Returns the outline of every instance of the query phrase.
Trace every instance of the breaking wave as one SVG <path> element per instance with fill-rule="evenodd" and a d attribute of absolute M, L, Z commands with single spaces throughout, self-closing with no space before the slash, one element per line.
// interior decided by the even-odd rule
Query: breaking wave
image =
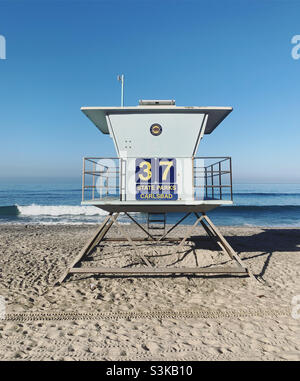
<path fill-rule="evenodd" d="M 32 204 L 28 206 L 24 206 L 16 205 L 16 206 L 20 215 L 27 216 L 50 216 L 54 217 L 67 216 L 102 216 L 108 213 L 99 208 L 92 206 L 80 206 L 58 205 L 42 205 Z"/>

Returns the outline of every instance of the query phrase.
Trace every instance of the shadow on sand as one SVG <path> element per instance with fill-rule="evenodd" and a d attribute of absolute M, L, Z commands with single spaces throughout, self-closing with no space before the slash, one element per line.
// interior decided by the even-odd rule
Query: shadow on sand
<path fill-rule="evenodd" d="M 300 229 L 280 228 L 276 229 L 272 228 L 261 228 L 262 231 L 258 233 L 250 235 L 237 235 L 229 236 L 225 235 L 226 239 L 236 252 L 239 254 L 246 252 L 251 254 L 243 257 L 243 261 L 245 261 L 259 257 L 267 256 L 260 273 L 256 276 L 263 277 L 268 267 L 273 252 L 296 252 L 300 254 Z M 204 243 L 203 236 L 192 236 L 191 240 L 194 244 L 195 249 L 200 248 L 205 249 L 206 244 Z M 211 241 L 208 241 L 208 244 L 211 248 Z M 251 255 L 252 252 L 257 254 Z"/>
<path fill-rule="evenodd" d="M 248 255 L 241 258 L 245 261 L 256 258 L 266 256 L 266 258 L 260 272 L 255 274 L 258 277 L 263 278 L 269 265 L 273 252 L 294 252 L 300 253 L 300 229 L 280 228 L 276 229 L 272 228 L 261 228 L 261 232 L 250 235 L 235 235 L 229 236 L 225 234 L 225 238 L 237 253 L 237 254 L 248 253 Z M 191 249 L 182 251 L 181 258 L 178 257 L 176 261 L 171 264 L 173 265 L 181 261 L 188 255 L 194 255 L 195 259 L 195 266 L 198 266 L 197 259 L 195 252 L 196 249 L 220 250 L 217 244 L 207 236 L 199 235 L 192 235 L 189 241 L 192 245 Z M 215 278 L 234 277 L 245 277 L 242 275 L 201 275 L 189 275 L 188 278 L 199 277 L 211 277 Z M 150 278 L 179 277 L 187 275 L 176 275 L 165 276 L 157 275 L 152 276 L 142 275 L 143 276 L 136 275 L 132 277 L 141 277 Z M 105 275 L 100 277 L 117 278 L 123 278 L 123 276 Z M 226 264 L 229 260 L 223 262 L 217 264 Z M 207 267 L 214 266 L 215 264 L 204 266 Z M 138 264 L 133 262 L 130 266 Z M 87 258 L 84 260 L 90 260 L 93 258 Z M 165 254 L 165 256 L 173 255 L 171 254 Z M 89 278 L 89 276 L 84 276 L 84 278 Z M 151 257 L 146 256 L 150 260 Z M 99 278 L 95 274 L 94 277 Z M 256 253 L 252 255 L 251 253 Z"/>

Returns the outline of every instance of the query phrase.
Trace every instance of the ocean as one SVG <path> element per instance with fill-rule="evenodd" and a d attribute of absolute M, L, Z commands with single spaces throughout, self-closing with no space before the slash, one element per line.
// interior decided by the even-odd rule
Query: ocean
<path fill-rule="evenodd" d="M 81 206 L 81 179 L 31 179 L 26 180 L 0 179 L 0 223 L 29 224 L 89 224 L 100 223 L 107 213 L 98 208 L 90 206 Z M 208 213 L 212 217 L 215 224 L 229 226 L 299 227 L 300 227 L 300 184 L 233 184 L 234 206 L 222 206 Z M 183 214 L 172 213 L 167 216 L 167 223 L 175 223 Z M 135 218 L 142 222 L 146 217 L 142 214 L 136 213 Z M 194 222 L 195 218 L 191 216 L 184 221 L 186 225 Z M 129 222 L 124 216 L 119 220 L 124 223 Z"/>

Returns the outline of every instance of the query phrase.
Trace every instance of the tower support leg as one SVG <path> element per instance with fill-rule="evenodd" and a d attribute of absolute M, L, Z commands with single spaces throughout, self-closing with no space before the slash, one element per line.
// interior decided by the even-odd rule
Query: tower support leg
<path fill-rule="evenodd" d="M 240 266 L 246 270 L 250 277 L 256 279 L 251 271 L 247 268 L 234 250 L 225 238 L 220 232 L 218 228 L 214 225 L 210 218 L 205 214 L 204 213 L 203 217 L 205 221 L 206 221 L 208 225 L 207 226 L 210 231 L 216 238 L 219 245 L 223 251 L 224 252 L 228 254 L 231 259 L 236 261 Z M 197 213 L 195 213 L 196 215 L 197 217 Z"/>
<path fill-rule="evenodd" d="M 103 222 L 91 238 L 82 249 L 74 259 L 66 270 L 57 281 L 56 284 L 62 283 L 70 273 L 77 271 L 73 271 L 76 265 L 85 258 L 91 253 L 93 249 L 101 243 L 111 227 L 112 227 L 113 223 L 127 240 L 134 249 L 137 257 L 141 257 L 146 265 L 150 267 L 152 266 L 148 259 L 142 254 L 138 252 L 138 248 L 127 233 L 124 230 L 121 225 L 117 223 L 117 219 L 120 213 L 110 213 L 106 217 Z"/>

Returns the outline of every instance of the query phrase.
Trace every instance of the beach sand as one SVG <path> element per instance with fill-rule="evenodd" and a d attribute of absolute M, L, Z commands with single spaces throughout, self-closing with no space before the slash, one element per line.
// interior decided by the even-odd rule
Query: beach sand
<path fill-rule="evenodd" d="M 216 360 L 300 360 L 300 320 L 292 316 L 292 298 L 300 294 L 300 228 L 284 228 L 220 227 L 222 232 L 247 266 L 264 280 L 265 284 L 240 276 L 147 277 L 125 278 L 72 275 L 60 286 L 53 285 L 95 230 L 95 225 L 64 226 L 60 225 L 2 225 L 0 227 L 0 293 L 6 300 L 6 320 L 0 320 L 0 359 L 5 360 Z M 230 260 L 220 252 L 217 246 L 203 238 L 203 246 L 199 245 L 179 260 L 174 245 L 165 244 L 161 247 L 138 246 L 140 250 L 155 264 L 182 266 L 208 266 L 214 263 L 231 264 Z M 96 264 L 106 266 L 123 266 L 129 264 L 134 253 L 124 241 L 123 245 L 108 242 L 103 249 L 97 248 L 92 255 Z M 132 237 L 144 234 L 131 225 L 122 225 Z M 182 236 L 189 227 L 181 226 L 174 231 L 174 236 Z M 192 235 L 203 235 L 200 226 Z M 111 235 L 120 235 L 113 228 Z M 54 318 L 50 320 L 49 313 L 56 314 Z M 34 321 L 32 313 L 39 314 Z M 192 245 L 187 242 L 185 251 Z"/>

